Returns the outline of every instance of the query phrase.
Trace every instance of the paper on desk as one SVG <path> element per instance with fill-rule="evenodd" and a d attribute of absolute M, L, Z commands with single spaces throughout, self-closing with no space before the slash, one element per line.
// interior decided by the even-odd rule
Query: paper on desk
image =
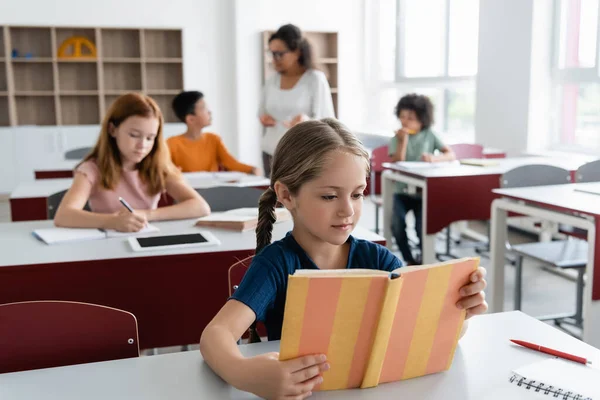
<path fill-rule="evenodd" d="M 456 161 L 449 161 L 430 163 L 431 162 L 413 161 L 406 161 L 396 162 L 396 166 L 397 165 L 403 168 L 410 169 L 418 169 L 437 168 L 453 166 L 459 165 L 459 162 L 455 160 Z"/>
<path fill-rule="evenodd" d="M 150 233 L 159 232 L 160 230 L 159 228 L 153 225 L 147 223 L 146 227 L 136 232 L 121 232 L 114 230 L 106 230 L 105 233 L 106 237 L 109 238 L 121 237 L 134 236 L 142 235 Z"/>
<path fill-rule="evenodd" d="M 60 228 L 56 227 L 52 228 L 37 229 L 33 231 L 33 235 L 47 244 L 55 244 L 91 240 L 102 239 L 106 237 L 106 233 L 98 229 L 67 228 Z"/>

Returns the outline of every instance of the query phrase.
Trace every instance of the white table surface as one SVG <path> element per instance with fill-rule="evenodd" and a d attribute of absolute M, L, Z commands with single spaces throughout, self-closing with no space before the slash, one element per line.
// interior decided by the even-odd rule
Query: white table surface
<path fill-rule="evenodd" d="M 543 204 L 547 206 L 560 208 L 574 212 L 595 215 L 600 215 L 600 194 L 582 192 L 575 189 L 583 189 L 600 190 L 600 182 L 591 182 L 589 183 L 577 183 L 561 185 L 552 185 L 532 187 L 496 189 L 492 192 L 508 197 L 513 197 L 530 202 Z"/>
<path fill-rule="evenodd" d="M 50 171 L 72 171 L 78 164 L 82 162 L 82 160 L 62 160 L 62 161 L 41 165 L 34 167 L 34 171 L 43 171 L 41 172 Z"/>
<path fill-rule="evenodd" d="M 552 327 L 519 312 L 511 312 L 480 316 L 472 319 L 467 333 L 460 341 L 450 371 L 404 381 L 384 384 L 372 389 L 356 389 L 341 391 L 317 392 L 310 398 L 321 399 L 478 399 L 533 399 L 537 398 L 526 390 L 508 382 L 511 371 L 522 366 L 549 358 L 547 355 L 511 344 L 508 339 L 517 338 L 556 348 L 586 357 L 596 365 L 600 364 L 600 351 Z M 168 399 L 187 400 L 256 398 L 252 395 L 236 390 L 217 377 L 203 361 L 199 350 L 178 353 L 6 374 L 0 374 L 0 399 L 5 400 L 99 400 L 128 399 L 161 400 Z M 278 350 L 279 342 L 269 342 L 257 344 L 241 346 L 242 353 L 247 356 Z"/>
<path fill-rule="evenodd" d="M 189 254 L 247 250 L 256 249 L 256 239 L 254 230 L 239 232 L 228 230 L 208 228 L 199 228 L 194 226 L 196 219 L 151 223 L 161 230 L 148 236 L 162 235 L 172 233 L 195 233 L 201 231 L 210 231 L 221 241 L 221 245 L 164 250 L 134 252 L 125 237 L 74 242 L 52 245 L 48 245 L 35 238 L 32 234 L 33 230 L 41 228 L 50 228 L 54 226 L 51 220 L 10 223 L 0 223 L 0 267 L 16 265 L 24 265 L 83 261 L 159 256 L 179 254 Z M 372 241 L 382 241 L 384 238 L 365 228 L 358 226 L 353 233 L 355 237 Z M 294 226 L 291 220 L 274 225 L 273 240 L 281 239 Z"/>
<path fill-rule="evenodd" d="M 406 173 L 418 178 L 436 178 L 461 176 L 484 175 L 502 174 L 513 168 L 525 165 L 534 164 L 552 165 L 572 171 L 585 163 L 585 160 L 577 158 L 562 158 L 529 156 L 517 157 L 493 159 L 499 164 L 490 166 L 481 166 L 463 165 L 459 163 L 452 165 L 437 165 L 433 162 L 430 167 L 410 168 L 405 167 L 401 163 L 390 163 L 385 165 L 395 172 Z"/>
<path fill-rule="evenodd" d="M 217 173 L 183 173 L 185 178 L 194 189 L 200 189 L 221 186 L 246 187 L 251 186 L 258 187 L 269 186 L 270 180 L 267 178 L 235 172 L 219 172 Z M 45 198 L 62 191 L 69 189 L 74 178 L 56 178 L 54 179 L 43 179 L 25 182 L 20 183 L 11 193 L 10 199 Z M 237 182 L 230 182 L 233 180 L 237 180 Z"/>

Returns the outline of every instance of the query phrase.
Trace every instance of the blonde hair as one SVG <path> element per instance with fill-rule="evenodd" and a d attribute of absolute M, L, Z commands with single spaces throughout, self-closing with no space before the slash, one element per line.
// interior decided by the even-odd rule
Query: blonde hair
<path fill-rule="evenodd" d="M 293 127 L 282 137 L 275 150 L 271 171 L 270 186 L 262 195 L 259 200 L 259 220 L 256 229 L 257 244 L 256 249 L 256 254 L 271 243 L 273 225 L 276 219 L 275 210 L 277 199 L 273 184 L 278 181 L 285 185 L 292 194 L 297 194 L 302 185 L 320 176 L 328 158 L 328 154 L 333 151 L 341 151 L 361 157 L 365 160 L 365 170 L 367 177 L 370 169 L 370 163 L 368 153 L 356 136 L 337 120 L 332 118 L 327 119 L 307 121 Z"/>
<path fill-rule="evenodd" d="M 152 150 L 137 166 L 140 178 L 147 186 L 149 194 L 156 194 L 165 190 L 167 176 L 179 173 L 171 161 L 169 152 L 163 138 L 163 116 L 159 107 L 153 99 L 145 95 L 137 93 L 128 93 L 117 98 L 109 108 L 103 120 L 99 137 L 93 150 L 85 157 L 84 161 L 91 160 L 95 161 L 100 172 L 102 186 L 106 189 L 113 189 L 121 178 L 122 166 L 121 156 L 115 138 L 110 135 L 111 125 L 115 128 L 128 118 L 132 116 L 153 117 L 158 119 L 159 125 Z"/>

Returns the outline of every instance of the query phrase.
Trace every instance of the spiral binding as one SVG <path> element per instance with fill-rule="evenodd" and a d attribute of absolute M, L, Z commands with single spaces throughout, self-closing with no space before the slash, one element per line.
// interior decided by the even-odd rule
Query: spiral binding
<path fill-rule="evenodd" d="M 527 390 L 533 390 L 538 393 L 551 396 L 559 400 L 594 400 L 589 397 L 585 397 L 579 394 L 570 391 L 566 391 L 560 388 L 557 388 L 534 380 L 530 380 L 517 374 L 513 374 L 510 378 L 510 382 L 515 384 L 520 387 L 523 387 Z"/>

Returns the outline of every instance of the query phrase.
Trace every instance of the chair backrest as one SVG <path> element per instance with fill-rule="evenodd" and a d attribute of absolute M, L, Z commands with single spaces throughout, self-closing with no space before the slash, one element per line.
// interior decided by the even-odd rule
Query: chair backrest
<path fill-rule="evenodd" d="M 454 144 L 449 146 L 455 154 L 457 160 L 469 158 L 483 158 L 483 146 L 479 144 L 460 143 L 462 144 Z"/>
<path fill-rule="evenodd" d="M 372 151 L 371 156 L 370 162 L 371 168 L 371 172 L 383 172 L 383 163 L 392 162 L 388 152 L 388 146 L 384 145 L 377 148 Z"/>
<path fill-rule="evenodd" d="M 531 165 L 525 165 L 514 168 L 504 173 L 500 179 L 500 186 L 504 188 L 510 188 L 532 186 L 536 186 L 562 184 L 571 183 L 571 176 L 569 171 L 565 169 L 549 165 L 543 165 L 533 164 Z"/>
<path fill-rule="evenodd" d="M 251 262 L 253 255 L 244 259 L 238 261 L 231 266 L 228 271 L 229 295 L 230 297 L 237 288 L 241 282 Z"/>
<path fill-rule="evenodd" d="M 575 182 L 600 182 L 600 160 L 594 160 L 596 161 L 589 162 L 579 167 L 576 173 L 575 178 Z"/>
<path fill-rule="evenodd" d="M 252 261 L 253 255 L 238 261 L 231 266 L 228 271 L 228 283 L 229 295 L 230 297 L 239 286 Z M 268 335 L 265 326 L 259 322 L 254 322 L 241 338 L 249 338 L 250 343 L 261 342 L 260 337 L 264 337 Z"/>
<path fill-rule="evenodd" d="M 376 148 L 372 151 L 371 156 L 370 163 L 371 169 L 371 173 L 369 185 L 369 193 L 372 195 L 381 194 L 381 174 L 384 170 L 383 165 L 384 163 L 392 161 L 389 155 L 388 151 L 388 146 L 384 145 Z"/>
<path fill-rule="evenodd" d="M 65 191 L 58 192 L 47 197 L 47 218 L 51 220 L 54 219 L 57 210 L 63 198 L 67 191 L 68 190 L 63 190 Z M 82 210 L 91 211 L 91 209 L 88 201 Z"/>
<path fill-rule="evenodd" d="M 196 189 L 197 192 L 207 201 L 211 208 L 211 211 L 216 212 L 226 211 L 239 208 L 248 207 L 258 207 L 258 201 L 264 190 L 252 187 L 230 187 L 223 186 L 217 187 Z"/>
<path fill-rule="evenodd" d="M 67 151 L 64 156 L 66 160 L 81 160 L 93 149 L 90 147 L 81 147 L 83 148 L 78 148 Z"/>
<path fill-rule="evenodd" d="M 47 218 L 50 219 L 54 219 L 54 217 L 59 206 L 63 198 L 67 191 L 68 190 L 64 190 L 48 196 L 47 201 Z"/>
<path fill-rule="evenodd" d="M 6 304 L 0 305 L 0 373 L 12 372 L 134 357 L 139 357 L 137 320 L 134 315 L 128 312 L 108 307 L 85 303 L 58 301 L 32 301 Z"/>

